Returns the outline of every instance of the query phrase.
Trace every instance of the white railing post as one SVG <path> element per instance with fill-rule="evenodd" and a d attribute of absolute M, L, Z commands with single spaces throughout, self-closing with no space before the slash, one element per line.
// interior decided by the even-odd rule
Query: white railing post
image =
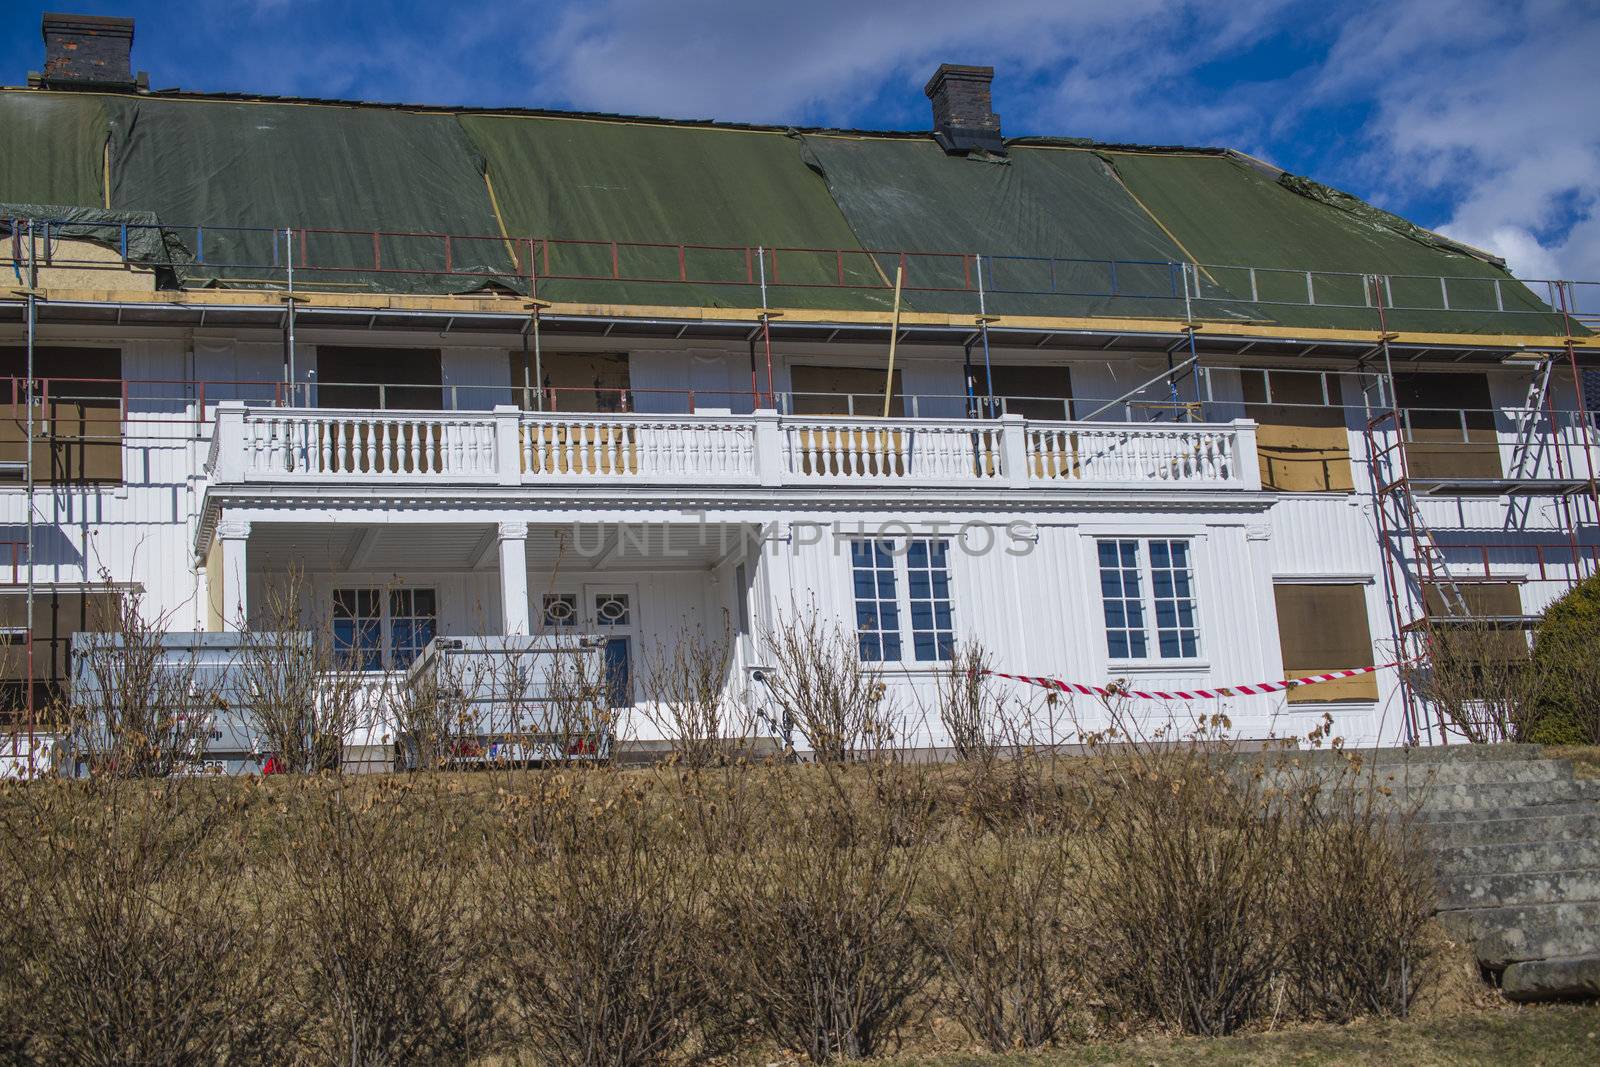
<path fill-rule="evenodd" d="M 753 439 L 754 471 L 761 486 L 777 486 L 782 484 L 787 473 L 782 426 L 778 413 L 772 409 L 760 409 L 750 415 L 754 425 Z"/>
<path fill-rule="evenodd" d="M 1020 487 L 1027 484 L 1029 476 L 1025 418 L 1018 414 L 1004 414 L 999 419 L 1001 440 L 1002 478 L 1007 484 Z"/>
<path fill-rule="evenodd" d="M 511 405 L 497 405 L 493 408 L 495 453 L 493 459 L 498 485 L 520 485 L 521 477 L 520 444 L 519 435 L 521 410 Z"/>
<path fill-rule="evenodd" d="M 1234 432 L 1233 480 L 1242 483 L 1244 488 L 1258 490 L 1262 487 L 1257 450 L 1256 421 L 1249 419 L 1236 419 L 1231 421 Z"/>
<path fill-rule="evenodd" d="M 228 400 L 216 403 L 213 428 L 213 460 L 210 472 L 211 480 L 216 483 L 235 483 L 243 480 L 245 472 L 244 449 L 244 422 L 247 408 L 243 401 Z"/>

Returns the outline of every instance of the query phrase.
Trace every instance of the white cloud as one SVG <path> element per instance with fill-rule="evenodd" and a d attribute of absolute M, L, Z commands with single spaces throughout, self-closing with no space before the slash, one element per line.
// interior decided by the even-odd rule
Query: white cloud
<path fill-rule="evenodd" d="M 1316 89 L 1319 99 L 1370 99 L 1377 112 L 1365 131 L 1367 147 L 1353 169 L 1365 183 L 1403 201 L 1410 186 L 1443 192 L 1454 206 L 1440 231 L 1505 257 L 1517 272 L 1532 277 L 1600 275 L 1600 213 L 1600 111 L 1592 105 L 1600 85 L 1595 56 L 1600 54 L 1600 18 L 1586 2 L 1486 3 L 1469 0 L 1411 0 L 1385 6 L 1383 18 L 1350 20 L 1323 67 Z"/>

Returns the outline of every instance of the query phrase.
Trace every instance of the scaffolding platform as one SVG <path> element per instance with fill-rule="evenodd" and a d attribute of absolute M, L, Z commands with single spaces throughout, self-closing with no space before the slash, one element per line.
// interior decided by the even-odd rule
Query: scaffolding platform
<path fill-rule="evenodd" d="M 1590 487 L 1588 479 L 1572 478 L 1533 478 L 1517 477 L 1497 478 L 1419 477 L 1414 475 L 1407 478 L 1412 494 L 1425 497 L 1466 496 L 1513 496 L 1524 497 L 1547 496 L 1560 497 L 1575 496 L 1587 493 Z"/>
<path fill-rule="evenodd" d="M 1504 630 L 1532 630 L 1540 621 L 1543 616 L 1520 614 L 1516 615 L 1456 615 L 1434 616 L 1415 620 L 1404 627 L 1407 632 L 1418 632 L 1429 628 L 1442 629 L 1457 629 L 1474 628 Z"/>

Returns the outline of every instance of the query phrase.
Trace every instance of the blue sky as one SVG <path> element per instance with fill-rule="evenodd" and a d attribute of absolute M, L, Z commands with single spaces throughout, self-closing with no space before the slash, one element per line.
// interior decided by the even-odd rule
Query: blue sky
<path fill-rule="evenodd" d="M 1228 4 L 1158 0 L 813 0 L 777 3 L 760 0 L 616 0 L 348 3 L 325 0 L 200 0 L 190 3 L 9 2 L 0 13 L 0 83 L 18 84 L 41 63 L 40 14 L 47 8 L 136 18 L 135 67 L 150 72 L 152 86 L 440 104 L 572 108 L 675 117 L 922 130 L 930 124 L 921 85 L 940 61 L 995 65 L 995 104 L 1007 133 L 1082 136 L 1112 141 L 1229 145 L 1355 193 L 1417 221 L 1503 255 L 1524 275 L 1600 278 L 1600 3 L 1590 0 L 1320 0 L 1235 0 Z"/>

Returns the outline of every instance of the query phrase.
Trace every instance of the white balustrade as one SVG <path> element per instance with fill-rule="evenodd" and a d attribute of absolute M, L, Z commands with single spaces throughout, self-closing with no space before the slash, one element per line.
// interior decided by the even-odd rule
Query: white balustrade
<path fill-rule="evenodd" d="M 1245 419 L 1228 424 L 1119 423 L 1030 421 L 1010 415 L 995 420 L 785 416 L 767 410 L 746 416 L 538 413 L 503 406 L 491 412 L 404 412 L 261 407 L 220 403 L 208 469 L 214 482 L 387 482 L 503 485 L 578 482 L 702 485 L 780 485 L 879 484 L 1058 488 L 1070 486 L 1258 488 L 1253 424 Z"/>

